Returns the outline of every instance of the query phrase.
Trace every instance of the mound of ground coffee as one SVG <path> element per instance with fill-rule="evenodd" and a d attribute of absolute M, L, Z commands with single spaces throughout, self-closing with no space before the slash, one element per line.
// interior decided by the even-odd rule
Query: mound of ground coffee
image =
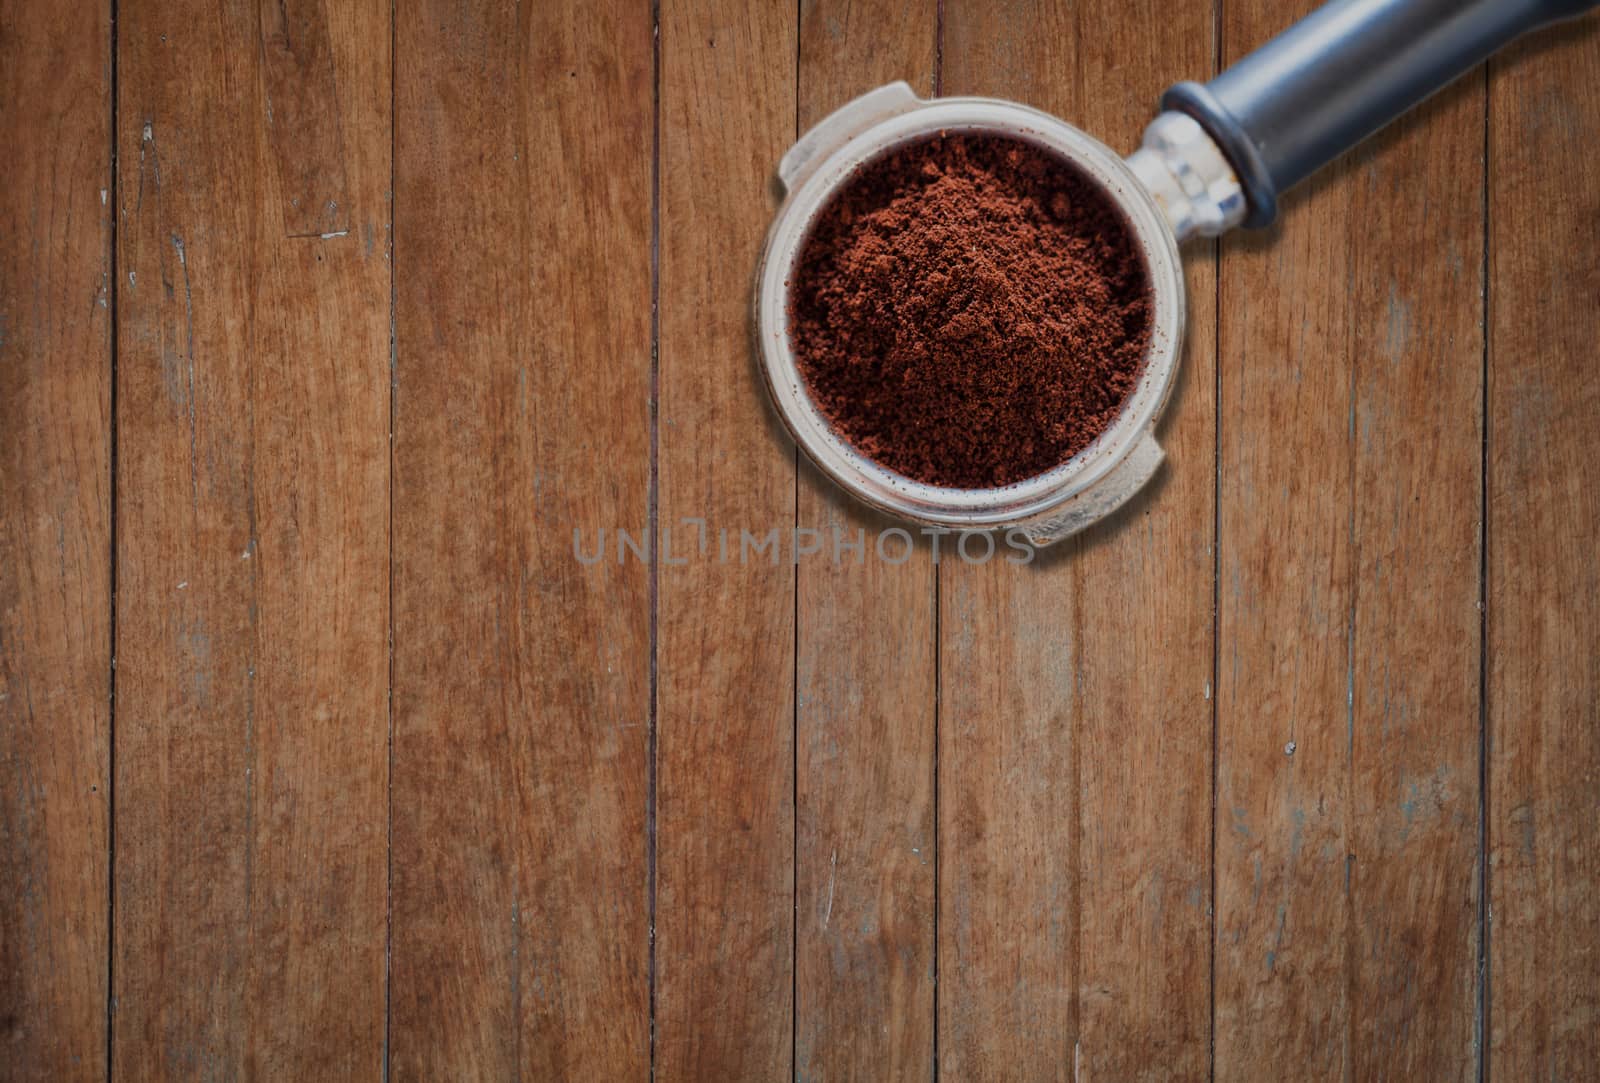
<path fill-rule="evenodd" d="M 870 458 L 909 478 L 944 487 L 998 487 L 1033 477 L 1070 459 L 1106 429 L 1135 383 L 1150 339 L 1151 307 L 1146 267 L 1127 222 L 1093 181 L 1049 151 L 1021 139 L 965 133 L 902 146 L 859 169 L 817 218 L 789 287 L 792 345 L 813 399 L 841 435 Z"/>

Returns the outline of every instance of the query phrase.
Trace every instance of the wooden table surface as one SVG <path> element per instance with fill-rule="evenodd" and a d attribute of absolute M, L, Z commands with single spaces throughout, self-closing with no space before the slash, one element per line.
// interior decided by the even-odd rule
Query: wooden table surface
<path fill-rule="evenodd" d="M 1160 482 L 1117 518 L 1027 566 L 946 558 L 715 560 L 689 542 L 722 531 L 884 529 L 800 462 L 767 408 L 747 342 L 751 272 L 777 197 L 773 167 L 797 134 L 850 96 L 900 77 L 922 92 L 995 94 L 1039 105 L 1128 151 L 1168 82 L 1211 74 L 1312 6 L 1310 0 L 913 0 L 461 2 L 457 0 L 0 0 L 0 97 L 10 144 L 0 162 L 0 1079 L 260 1079 L 1597 1079 L 1600 1048 L 1600 26 L 1551 29 L 1493 61 L 1287 199 L 1277 227 L 1188 248 L 1189 339 Z M 678 556 L 612 548 L 669 527 Z"/>

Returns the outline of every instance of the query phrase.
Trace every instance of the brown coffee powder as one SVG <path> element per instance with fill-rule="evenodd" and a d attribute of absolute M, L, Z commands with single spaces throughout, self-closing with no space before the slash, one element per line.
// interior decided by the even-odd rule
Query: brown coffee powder
<path fill-rule="evenodd" d="M 1095 182 L 1055 154 L 1024 140 L 988 134 L 949 135 L 900 147 L 859 169 L 820 214 L 803 246 L 790 289 L 791 342 L 811 396 L 839 433 L 867 456 L 906 477 L 944 487 L 998 487 L 1038 475 L 1068 460 L 1107 428 L 1137 380 L 1150 338 L 1151 306 L 1146 268 L 1128 223 Z"/>

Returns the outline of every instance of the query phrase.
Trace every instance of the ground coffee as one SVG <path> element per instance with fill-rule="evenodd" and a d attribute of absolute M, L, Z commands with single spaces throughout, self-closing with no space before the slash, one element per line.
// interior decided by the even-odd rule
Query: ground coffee
<path fill-rule="evenodd" d="M 802 249 L 791 285 L 790 316 L 793 349 L 814 401 L 842 436 L 866 455 L 904 476 L 943 487 L 989 487 L 1021 481 L 1067 461 L 1107 429 L 1137 379 L 1150 338 L 1151 306 L 1146 268 L 1129 225 L 1096 184 L 1067 161 L 1027 141 L 989 134 L 948 135 L 898 148 L 859 169 L 821 213 Z"/>

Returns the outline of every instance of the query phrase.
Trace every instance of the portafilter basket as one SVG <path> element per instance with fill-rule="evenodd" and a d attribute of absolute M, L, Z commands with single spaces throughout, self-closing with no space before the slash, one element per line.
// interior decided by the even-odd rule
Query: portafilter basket
<path fill-rule="evenodd" d="M 1118 509 L 1153 477 L 1164 458 L 1153 431 L 1177 377 L 1185 317 L 1185 292 L 1178 246 L 1191 236 L 1217 236 L 1236 226 L 1261 228 L 1274 221 L 1278 195 L 1518 37 L 1538 27 L 1600 6 L 1597 0 L 1333 0 L 1207 84 L 1182 82 L 1169 89 L 1138 150 L 1126 159 L 1075 127 L 1026 105 L 979 96 L 920 100 L 904 82 L 887 85 L 848 102 L 805 134 L 783 157 L 777 172 L 788 194 L 769 233 L 757 274 L 755 324 L 763 370 L 775 408 L 796 442 L 832 481 L 864 503 L 905 520 L 959 530 L 1019 528 L 1036 544 L 1047 544 L 1083 529 Z M 1096 183 L 1121 212 L 1145 262 L 1152 298 L 1151 342 L 1137 381 L 1112 425 L 1072 459 L 1038 476 L 999 488 L 948 488 L 915 481 L 874 462 L 837 433 L 812 399 L 795 359 L 789 329 L 789 293 L 800 253 L 816 217 L 861 167 L 896 148 L 941 134 L 991 134 L 1026 140 L 1060 157 Z"/>

